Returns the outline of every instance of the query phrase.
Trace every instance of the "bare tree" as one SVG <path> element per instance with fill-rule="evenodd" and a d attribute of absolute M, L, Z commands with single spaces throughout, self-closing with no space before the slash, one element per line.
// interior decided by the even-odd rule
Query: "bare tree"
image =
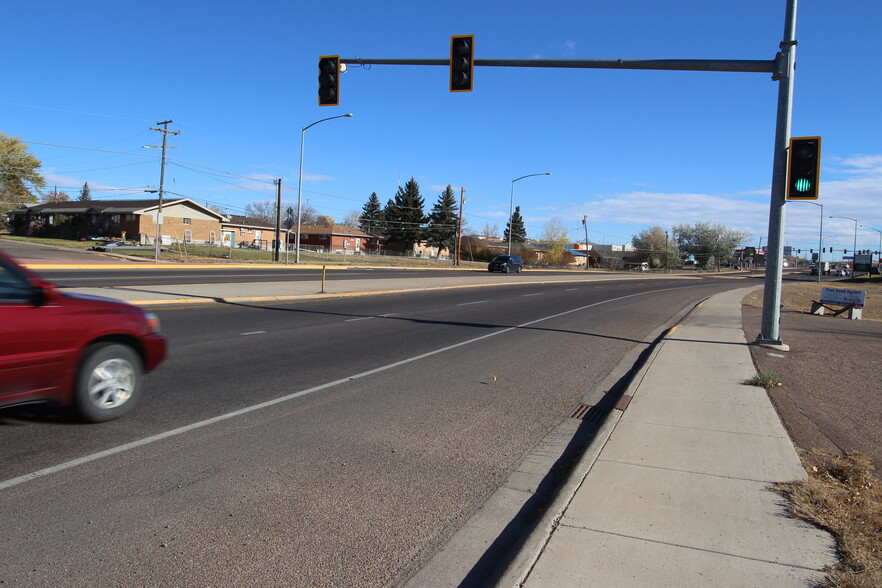
<path fill-rule="evenodd" d="M 359 228 L 360 224 L 360 213 L 355 210 L 348 212 L 344 218 L 340 223 L 343 226 L 354 228 Z"/>
<path fill-rule="evenodd" d="M 254 201 L 246 205 L 245 210 L 245 216 L 249 218 L 257 220 L 269 226 L 274 226 L 276 217 L 276 200 L 265 200 L 263 201 Z M 316 224 L 318 215 L 313 207 L 306 205 L 301 207 L 301 224 L 306 225 Z M 285 201 L 282 205 L 282 217 L 284 220 L 286 207 L 291 207 L 293 211 L 294 223 L 296 223 L 296 204 L 292 205 Z"/>
<path fill-rule="evenodd" d="M 71 200 L 70 196 L 64 192 L 59 192 L 56 190 L 54 190 L 43 195 L 42 195 L 41 199 L 42 203 L 48 203 L 65 202 Z"/>
<path fill-rule="evenodd" d="M 486 222 L 481 234 L 484 238 L 489 239 L 499 239 L 499 223 L 495 223 L 492 227 L 489 222 Z"/>
<path fill-rule="evenodd" d="M 245 210 L 245 217 L 259 221 L 269 226 L 274 225 L 276 216 L 276 203 L 272 200 L 266 200 L 262 201 L 254 201 L 246 205 Z"/>

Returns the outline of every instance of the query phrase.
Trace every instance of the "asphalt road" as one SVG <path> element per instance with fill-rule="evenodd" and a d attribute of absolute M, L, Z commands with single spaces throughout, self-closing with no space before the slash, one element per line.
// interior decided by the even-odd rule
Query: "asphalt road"
<path fill-rule="evenodd" d="M 5 449 L 0 469 L 0 524 L 5 532 L 0 581 L 12 586 L 233 585 L 292 586 L 341 585 L 380 586 L 399 583 L 423 563 L 509 475 L 528 452 L 632 350 L 680 310 L 717 290 L 744 285 L 740 280 L 634 281 L 490 288 L 268 305 L 215 305 L 167 308 L 158 312 L 172 344 L 169 360 L 147 379 L 147 395 L 131 417 L 98 426 L 78 425 L 50 412 L 0 411 L 0 442 Z"/>

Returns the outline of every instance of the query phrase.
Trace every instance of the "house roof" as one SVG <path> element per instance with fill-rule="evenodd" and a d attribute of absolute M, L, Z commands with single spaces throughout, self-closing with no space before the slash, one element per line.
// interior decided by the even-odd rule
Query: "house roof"
<path fill-rule="evenodd" d="M 92 214 L 104 213 L 109 214 L 145 214 L 159 207 L 159 199 L 142 199 L 138 200 L 99 200 L 54 202 L 34 205 L 12 210 L 10 214 Z M 187 198 L 180 198 L 171 200 L 163 199 L 163 207 L 182 204 L 197 208 L 220 219 L 225 219 L 223 215 L 203 206 Z"/>
<path fill-rule="evenodd" d="M 228 226 L 237 226 L 254 228 L 271 230 L 275 229 L 274 224 L 271 226 L 262 220 L 241 215 L 229 215 L 227 220 L 223 222 L 223 225 Z"/>

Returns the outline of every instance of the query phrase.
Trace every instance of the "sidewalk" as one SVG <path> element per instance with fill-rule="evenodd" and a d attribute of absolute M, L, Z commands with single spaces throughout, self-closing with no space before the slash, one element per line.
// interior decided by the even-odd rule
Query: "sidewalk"
<path fill-rule="evenodd" d="M 799 459 L 764 389 L 740 384 L 756 373 L 741 328 L 741 300 L 748 290 L 740 289 L 711 297 L 666 338 L 635 387 L 633 398 L 572 499 L 568 502 L 531 570 L 526 570 L 525 586 L 622 586 L 626 585 L 807 586 L 823 580 L 822 567 L 835 563 L 835 546 L 829 535 L 787 515 L 783 499 L 766 488 L 770 483 L 806 477 Z"/>
<path fill-rule="evenodd" d="M 812 586 L 823 582 L 823 567 L 837 562 L 833 537 L 787 514 L 785 499 L 767 489 L 771 483 L 806 478 L 794 448 L 763 388 L 741 384 L 756 373 L 742 329 L 741 300 L 753 287 L 714 295 L 691 313 L 665 337 L 598 432 L 563 487 L 516 554 L 508 554 L 507 569 L 492 572 L 498 586 L 556 587 L 615 586 Z M 407 585 L 489 585 L 462 575 L 461 547 L 466 541 L 486 543 L 476 530 L 487 522 L 496 506 L 492 499 Z M 508 501 L 516 491 L 527 494 L 510 481 L 502 488 Z"/>

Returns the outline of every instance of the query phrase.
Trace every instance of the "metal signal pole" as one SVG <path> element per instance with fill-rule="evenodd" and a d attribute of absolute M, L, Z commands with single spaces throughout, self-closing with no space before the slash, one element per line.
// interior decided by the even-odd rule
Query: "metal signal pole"
<path fill-rule="evenodd" d="M 780 44 L 781 51 L 776 55 L 776 68 L 773 79 L 779 82 L 777 117 L 774 151 L 773 172 L 770 203 L 769 231 L 767 247 L 761 331 L 756 340 L 757 344 L 787 349 L 780 337 L 780 315 L 784 221 L 788 149 L 791 128 L 792 108 L 796 47 L 795 33 L 797 0 L 788 0 L 785 19 L 784 39 Z"/>

